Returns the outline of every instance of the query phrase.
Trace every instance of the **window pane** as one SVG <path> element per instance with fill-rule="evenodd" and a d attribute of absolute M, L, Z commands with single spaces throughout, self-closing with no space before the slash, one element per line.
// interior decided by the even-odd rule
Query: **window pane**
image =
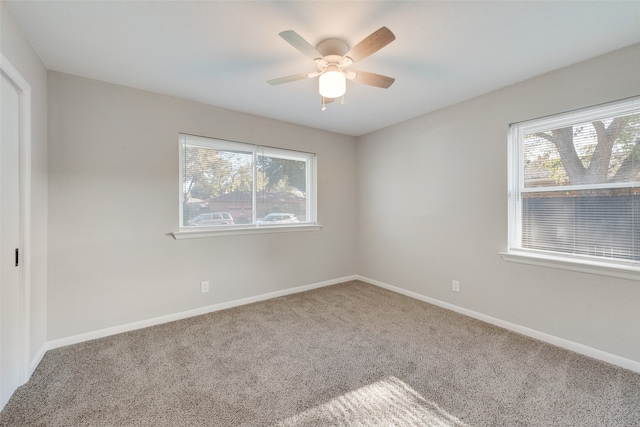
<path fill-rule="evenodd" d="M 234 229 L 251 228 L 258 226 L 299 223 L 316 223 L 315 176 L 315 154 L 270 147 L 264 147 L 238 142 L 181 134 L 180 138 L 181 156 L 181 208 L 180 227 L 227 227 L 232 225 Z"/>
<path fill-rule="evenodd" d="M 183 226 L 211 226 L 240 224 L 252 222 L 253 154 L 250 152 L 223 150 L 212 148 L 206 148 L 201 145 L 188 145 L 184 146 L 184 160 L 182 185 L 183 191 Z"/>
<path fill-rule="evenodd" d="M 524 135 L 524 188 L 553 186 L 586 185 L 629 182 L 640 181 L 640 113 L 595 120 L 564 127 L 532 132 Z"/>
<path fill-rule="evenodd" d="M 524 193 L 522 212 L 522 248 L 553 251 L 573 254 L 640 261 L 640 190 L 631 188 L 616 189 L 591 190 L 560 192 Z"/>
<path fill-rule="evenodd" d="M 307 161 L 302 159 L 283 158 L 269 155 L 257 155 L 257 185 L 256 204 L 258 224 L 264 225 L 303 222 L 307 222 Z"/>
<path fill-rule="evenodd" d="M 509 213 L 509 247 L 515 251 L 522 248 L 532 252 L 546 252 L 568 260 L 580 259 L 581 263 L 597 260 L 613 260 L 632 263 L 638 267 L 640 260 L 640 97 L 511 125 Z"/>

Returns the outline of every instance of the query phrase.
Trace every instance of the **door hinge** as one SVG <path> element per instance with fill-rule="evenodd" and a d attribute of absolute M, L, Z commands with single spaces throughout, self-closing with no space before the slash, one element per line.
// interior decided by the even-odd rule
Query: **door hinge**
<path fill-rule="evenodd" d="M 19 264 L 19 250 L 17 247 L 15 250 L 15 266 L 17 267 Z"/>

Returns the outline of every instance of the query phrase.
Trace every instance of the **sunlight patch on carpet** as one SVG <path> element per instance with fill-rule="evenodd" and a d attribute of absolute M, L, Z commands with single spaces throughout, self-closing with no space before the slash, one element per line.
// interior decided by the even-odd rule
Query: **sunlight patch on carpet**
<path fill-rule="evenodd" d="M 440 408 L 434 402 L 429 402 L 407 384 L 395 377 L 387 378 L 337 397 L 326 403 L 309 409 L 280 422 L 278 426 L 333 425 L 366 426 L 403 426 L 464 427 L 468 425 Z"/>

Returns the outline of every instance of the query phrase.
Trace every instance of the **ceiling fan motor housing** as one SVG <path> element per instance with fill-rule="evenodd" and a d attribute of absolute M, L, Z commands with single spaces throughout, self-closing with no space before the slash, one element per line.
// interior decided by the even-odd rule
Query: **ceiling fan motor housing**
<path fill-rule="evenodd" d="M 316 62 L 321 73 L 324 73 L 330 71 L 336 71 L 345 72 L 345 68 L 353 62 L 348 58 L 343 57 L 349 50 L 348 44 L 342 40 L 333 38 L 324 40 L 317 45 L 316 49 L 322 56 L 322 58 L 317 58 Z"/>
<path fill-rule="evenodd" d="M 317 51 L 324 57 L 329 56 L 339 56 L 341 59 L 349 50 L 347 43 L 340 39 L 330 38 L 332 39 L 327 39 L 319 43 L 316 47 Z"/>

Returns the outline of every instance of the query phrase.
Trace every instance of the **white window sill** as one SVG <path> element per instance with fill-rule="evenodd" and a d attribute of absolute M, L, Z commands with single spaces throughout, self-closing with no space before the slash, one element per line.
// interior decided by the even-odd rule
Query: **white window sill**
<path fill-rule="evenodd" d="M 631 280 L 640 281 L 640 265 L 612 260 L 607 262 L 598 260 L 587 259 L 579 257 L 574 257 L 570 255 L 564 256 L 560 256 L 522 251 L 510 251 L 508 252 L 500 252 L 501 257 L 506 261 L 538 266 L 568 270 L 591 274 L 594 274 Z"/>
<path fill-rule="evenodd" d="M 237 235 L 260 234 L 290 232 L 313 231 L 321 229 L 321 225 L 317 224 L 295 224 L 297 225 L 264 226 L 252 226 L 233 228 L 219 227 L 221 228 L 186 228 L 179 231 L 171 233 L 175 240 L 226 236 Z"/>

